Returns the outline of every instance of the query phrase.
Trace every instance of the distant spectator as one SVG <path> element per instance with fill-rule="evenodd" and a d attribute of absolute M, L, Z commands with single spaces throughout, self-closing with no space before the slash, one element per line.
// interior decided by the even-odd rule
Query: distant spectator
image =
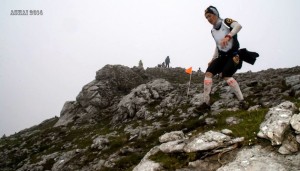
<path fill-rule="evenodd" d="M 143 64 L 142 60 L 140 60 L 138 66 L 139 68 L 143 69 Z"/>
<path fill-rule="evenodd" d="M 200 67 L 199 66 L 198 72 L 201 73 L 202 72 Z"/>
<path fill-rule="evenodd" d="M 170 60 L 169 56 L 167 56 L 165 60 L 166 67 L 169 68 Z"/>

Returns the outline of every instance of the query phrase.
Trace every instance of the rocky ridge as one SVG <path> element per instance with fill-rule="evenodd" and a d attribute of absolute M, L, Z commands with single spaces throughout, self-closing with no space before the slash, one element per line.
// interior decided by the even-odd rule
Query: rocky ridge
<path fill-rule="evenodd" d="M 200 111 L 194 110 L 202 104 L 202 87 L 203 73 L 194 72 L 188 97 L 186 93 L 189 77 L 182 68 L 131 68 L 119 65 L 107 65 L 96 72 L 95 79 L 83 87 L 76 100 L 66 102 L 59 117 L 49 119 L 36 126 L 26 129 L 8 137 L 2 137 L 0 141 L 0 168 L 5 171 L 14 170 L 22 171 L 29 170 L 83 170 L 173 170 L 295 170 L 299 168 L 300 119 L 299 109 L 300 105 L 300 67 L 277 69 L 270 69 L 258 72 L 236 73 L 235 78 L 239 81 L 241 89 L 250 107 L 247 111 L 239 109 L 239 104 L 228 86 L 221 79 L 215 78 L 212 93 L 213 104 L 210 111 Z"/>

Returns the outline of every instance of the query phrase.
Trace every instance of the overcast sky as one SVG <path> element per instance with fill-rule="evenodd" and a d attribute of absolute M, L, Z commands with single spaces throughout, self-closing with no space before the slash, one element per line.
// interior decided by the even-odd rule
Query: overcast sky
<path fill-rule="evenodd" d="M 167 55 L 171 58 L 171 67 L 192 67 L 194 71 L 200 68 L 205 70 L 215 48 L 215 44 L 210 32 L 212 27 L 204 17 L 204 10 L 210 5 L 217 7 L 222 18 L 231 18 L 239 22 L 243 27 L 238 35 L 241 47 L 249 50 L 258 52 L 260 56 L 254 66 L 244 62 L 243 68 L 239 72 L 266 70 L 270 68 L 280 68 L 293 67 L 300 64 L 300 58 L 298 53 L 299 43 L 300 0 L 228 0 L 224 1 L 218 0 L 0 0 L 0 137 L 4 134 L 8 135 L 30 127 L 54 116 L 59 116 L 65 101 L 75 100 L 84 85 L 95 79 L 95 72 L 107 64 L 119 64 L 131 67 L 138 65 L 139 60 L 143 60 L 144 68 L 153 67 L 163 62 Z M 27 15 L 11 15 L 11 10 L 29 10 Z M 30 10 L 42 10 L 43 15 L 30 15 Z"/>

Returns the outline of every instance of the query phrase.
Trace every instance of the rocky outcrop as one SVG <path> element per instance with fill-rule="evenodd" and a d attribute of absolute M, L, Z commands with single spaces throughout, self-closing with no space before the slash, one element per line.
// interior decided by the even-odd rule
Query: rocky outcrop
<path fill-rule="evenodd" d="M 273 146 L 274 145 L 280 145 L 282 144 L 283 136 L 286 130 L 289 128 L 291 119 L 293 115 L 296 110 L 297 109 L 293 103 L 289 102 L 285 102 L 273 108 L 271 108 L 265 117 L 265 121 L 261 124 L 260 129 L 258 136 L 261 138 L 265 138 L 271 140 Z"/>
<path fill-rule="evenodd" d="M 66 102 L 61 112 L 61 116 L 59 120 L 54 126 L 64 126 L 73 121 L 75 117 L 78 121 L 87 120 L 92 123 L 92 118 L 96 116 L 101 117 L 100 111 L 113 105 L 117 101 L 125 94 L 129 92 L 134 88 L 144 82 L 144 79 L 130 68 L 120 65 L 106 65 L 101 69 L 96 72 L 96 79 L 84 86 L 81 91 L 76 98 L 76 102 Z M 74 112 L 74 110 L 78 111 L 80 112 Z"/>
<path fill-rule="evenodd" d="M 145 84 L 143 84 L 132 90 L 131 93 L 123 97 L 117 106 L 117 115 L 114 116 L 113 121 L 114 122 L 116 122 L 120 120 L 126 120 L 127 118 L 131 118 L 136 117 L 140 119 L 145 119 L 150 116 L 147 116 L 147 112 L 146 106 L 152 104 L 156 102 L 161 102 L 165 97 L 173 88 L 171 84 L 167 81 L 162 79 L 158 79 Z"/>

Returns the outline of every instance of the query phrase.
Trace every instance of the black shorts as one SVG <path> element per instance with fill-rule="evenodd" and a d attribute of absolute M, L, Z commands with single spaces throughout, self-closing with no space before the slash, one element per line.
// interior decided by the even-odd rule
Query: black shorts
<path fill-rule="evenodd" d="M 232 53 L 220 53 L 219 51 L 219 55 L 218 58 L 214 59 L 210 65 L 207 69 L 206 72 L 209 72 L 213 74 L 213 75 L 220 74 L 221 72 L 222 77 L 232 77 L 233 74 L 240 68 L 240 64 L 236 65 L 233 60 L 233 57 L 236 55 Z M 241 61 L 240 62 L 241 64 Z"/>

